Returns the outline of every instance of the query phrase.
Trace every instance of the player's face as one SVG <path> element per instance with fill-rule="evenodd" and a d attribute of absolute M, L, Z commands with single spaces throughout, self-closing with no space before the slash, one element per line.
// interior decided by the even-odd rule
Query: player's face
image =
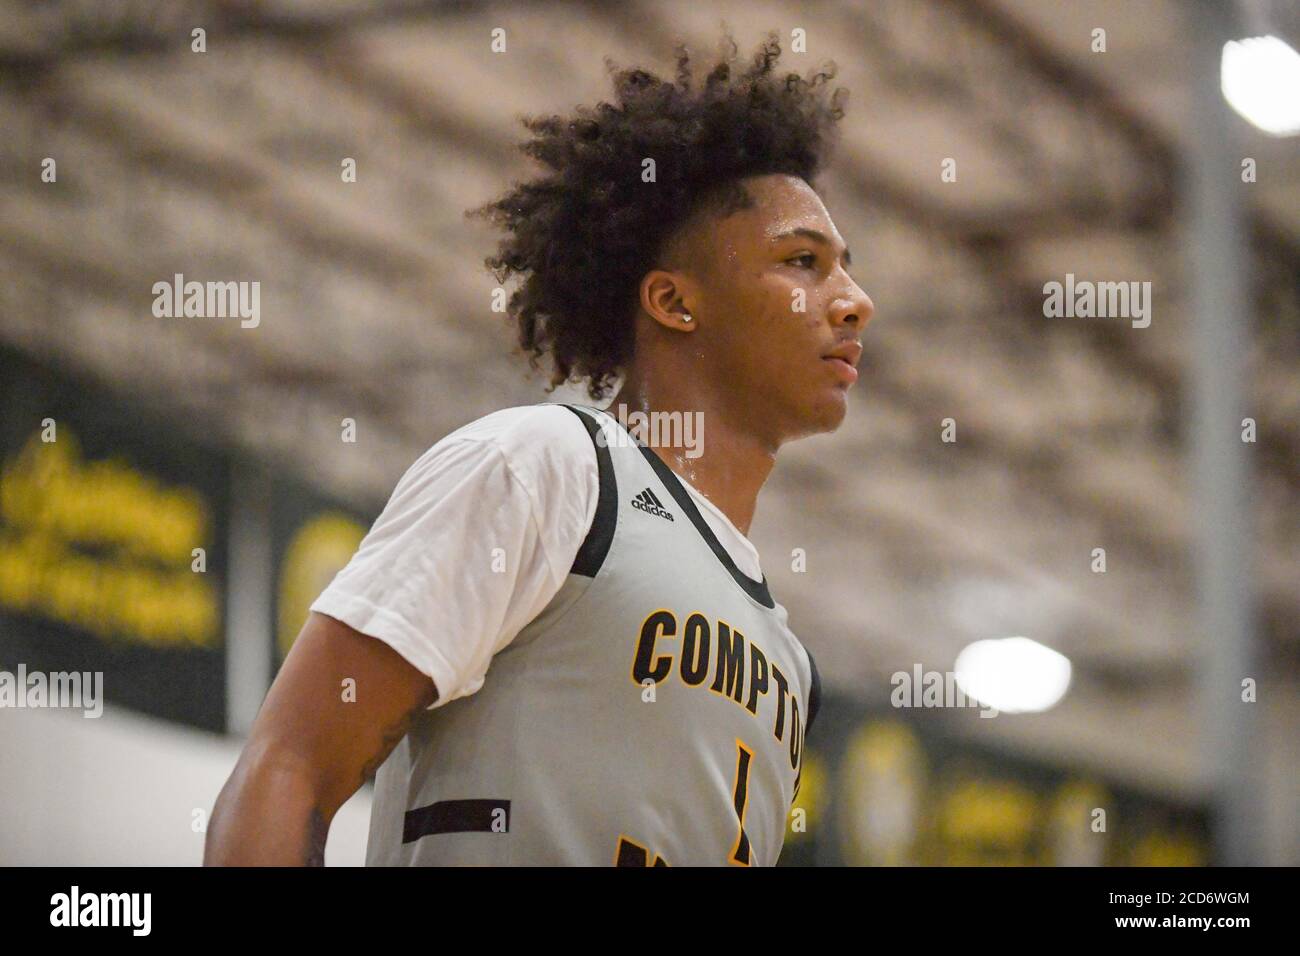
<path fill-rule="evenodd" d="M 764 175 L 743 181 L 755 205 L 710 223 L 706 255 L 710 264 L 699 286 L 699 322 L 695 346 L 708 355 L 713 374 L 779 442 L 837 428 L 847 412 L 847 392 L 854 386 L 861 332 L 875 309 L 870 299 L 848 273 L 843 240 L 818 195 L 802 178 L 786 175 Z M 838 350 L 841 361 L 828 356 Z"/>

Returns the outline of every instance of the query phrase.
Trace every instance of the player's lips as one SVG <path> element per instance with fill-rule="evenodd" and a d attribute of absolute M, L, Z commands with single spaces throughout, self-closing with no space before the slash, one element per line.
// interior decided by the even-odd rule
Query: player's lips
<path fill-rule="evenodd" d="M 862 344 L 855 339 L 841 344 L 823 356 L 823 360 L 831 362 L 835 367 L 837 372 L 850 384 L 856 383 L 858 377 L 857 366 L 863 351 Z"/>

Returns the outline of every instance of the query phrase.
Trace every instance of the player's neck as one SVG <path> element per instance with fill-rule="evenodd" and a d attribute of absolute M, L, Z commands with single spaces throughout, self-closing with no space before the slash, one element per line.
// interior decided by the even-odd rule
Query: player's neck
<path fill-rule="evenodd" d="M 649 387 L 645 381 L 630 373 L 608 409 L 646 444 L 679 476 L 723 512 L 742 534 L 748 535 L 759 493 L 775 462 L 775 449 L 749 427 L 748 416 L 739 413 L 713 395 L 682 388 Z"/>

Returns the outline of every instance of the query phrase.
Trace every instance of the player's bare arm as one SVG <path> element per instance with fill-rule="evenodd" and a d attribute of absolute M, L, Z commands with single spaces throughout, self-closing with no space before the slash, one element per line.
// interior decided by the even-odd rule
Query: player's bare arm
<path fill-rule="evenodd" d="M 328 616 L 313 612 L 296 640 L 259 713 L 237 765 L 218 798 L 208 827 L 204 865 L 323 865 L 325 840 L 334 814 L 380 766 L 416 720 L 438 698 L 434 683 L 386 645 Z M 347 679 L 354 681 L 355 694 L 345 693 Z"/>

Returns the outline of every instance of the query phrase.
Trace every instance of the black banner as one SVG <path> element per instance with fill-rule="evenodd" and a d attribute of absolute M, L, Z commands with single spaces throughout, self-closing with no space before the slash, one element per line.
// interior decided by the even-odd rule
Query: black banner
<path fill-rule="evenodd" d="M 1263 929 L 1276 941 L 1286 929 L 1287 873 L 1279 868 L 1209 870 L 966 868 L 792 871 L 671 867 L 557 869 L 473 867 L 430 870 L 343 868 L 292 870 L 281 868 L 196 869 L 50 868 L 0 870 L 0 914 L 8 941 L 76 934 L 88 944 L 116 940 L 131 946 L 144 937 L 188 946 L 196 939 L 247 946 L 250 933 L 274 944 L 355 941 L 371 946 L 419 923 L 431 900 L 451 900 L 456 920 L 493 927 L 494 938 L 507 944 L 535 942 L 540 929 L 556 923 L 556 896 L 570 901 L 573 919 L 591 922 L 596 933 L 606 925 L 591 913 L 629 914 L 630 900 L 656 899 L 658 908 L 672 913 L 675 929 L 703 937 L 716 933 L 723 914 L 761 926 L 765 943 L 806 949 L 811 940 L 840 932 L 854 938 L 927 951 L 937 943 L 987 949 L 990 941 L 1077 941 L 1101 936 L 1183 948 L 1189 940 L 1211 940 L 1215 951 L 1253 943 Z M 690 906 L 674 901 L 703 899 L 711 904 Z"/>
<path fill-rule="evenodd" d="M 8 706 L 54 706 L 33 696 L 42 681 L 53 687 L 53 674 L 101 675 L 103 698 L 144 712 L 214 731 L 225 730 L 224 626 L 229 459 L 225 454 L 182 436 L 176 425 L 84 381 L 41 366 L 9 350 L 0 350 L 0 671 L 12 675 L 0 688 L 27 700 L 3 701 Z"/>

